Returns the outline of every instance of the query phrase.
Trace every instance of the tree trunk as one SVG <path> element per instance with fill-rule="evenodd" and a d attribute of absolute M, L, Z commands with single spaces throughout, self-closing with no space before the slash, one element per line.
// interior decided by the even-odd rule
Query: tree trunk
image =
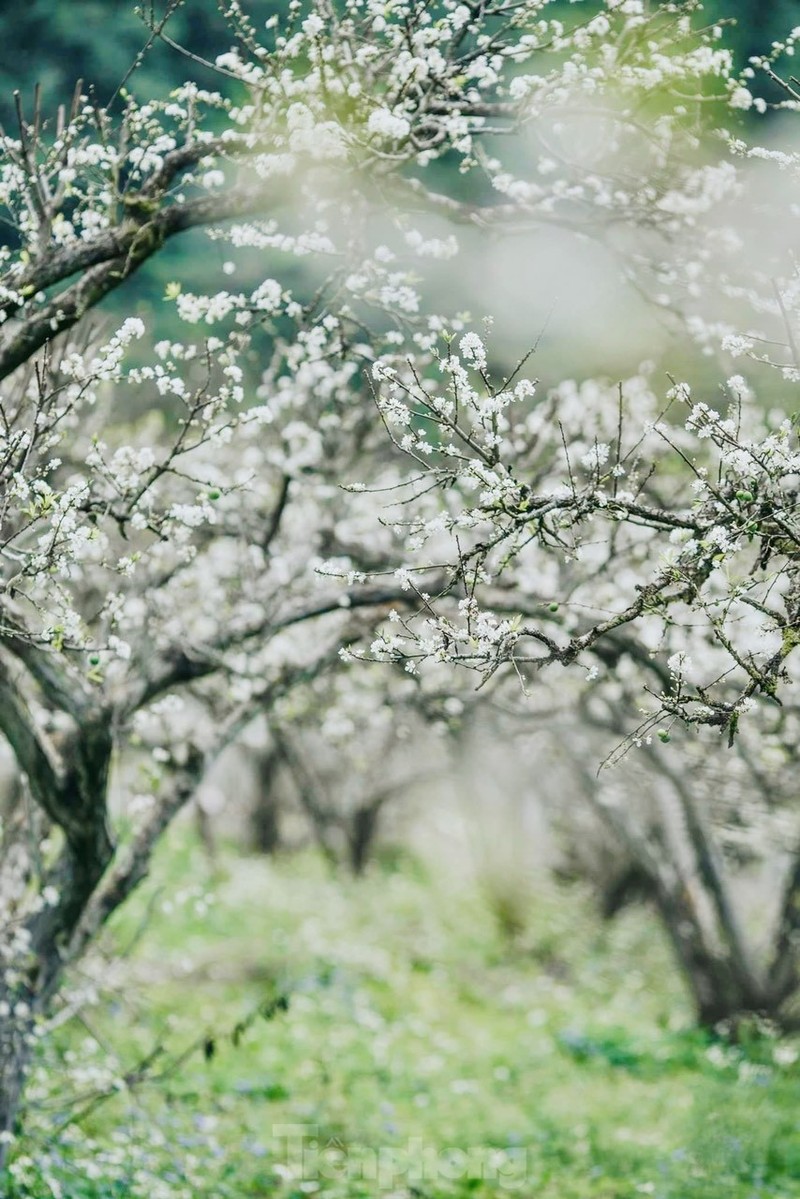
<path fill-rule="evenodd" d="M 687 890 L 666 889 L 663 885 L 656 885 L 654 898 L 664 926 L 669 936 L 692 997 L 698 1022 L 702 1027 L 713 1028 L 723 1022 L 735 1022 L 743 1016 L 756 1013 L 770 1014 L 768 997 L 756 979 L 743 979 L 737 964 L 721 945 L 719 950 L 708 945 L 695 905 Z"/>
<path fill-rule="evenodd" d="M 85 840 L 66 845 L 59 860 L 49 876 L 61 898 L 55 906 L 45 906 L 28 917 L 25 926 L 27 940 L 20 959 L 6 964 L 6 978 L 14 978 L 0 989 L 0 1134 L 0 1170 L 4 1165 L 8 1149 L 9 1134 L 13 1135 L 27 1075 L 35 1047 L 35 1020 L 46 1012 L 59 986 L 65 965 L 65 948 L 113 855 L 112 844 L 106 833 L 104 819 L 99 828 L 90 828 Z M 104 812 L 105 791 L 102 795 Z"/>
<path fill-rule="evenodd" d="M 265 854 L 273 854 L 279 849 L 281 840 L 280 819 L 280 806 L 276 786 L 276 776 L 279 763 L 279 755 L 270 750 L 262 750 L 257 753 L 256 762 L 258 777 L 258 792 L 257 801 L 251 817 L 251 825 L 254 844 L 258 851 Z"/>
<path fill-rule="evenodd" d="M 33 1018 L 30 1012 L 30 996 L 26 999 L 22 998 L 18 989 L 14 992 L 5 988 L 0 991 L 0 1003 L 4 1012 L 7 1004 L 11 1012 L 0 1019 L 0 1172 L 4 1169 L 10 1141 L 16 1130 L 16 1121 L 23 1090 L 34 1048 L 33 1029 Z M 15 1015 L 20 1003 L 27 1004 L 27 1014 Z"/>
<path fill-rule="evenodd" d="M 363 874 L 368 863 L 378 827 L 379 805 L 371 804 L 358 807 L 352 817 L 349 831 L 348 844 L 351 869 L 354 875 L 359 876 Z"/>

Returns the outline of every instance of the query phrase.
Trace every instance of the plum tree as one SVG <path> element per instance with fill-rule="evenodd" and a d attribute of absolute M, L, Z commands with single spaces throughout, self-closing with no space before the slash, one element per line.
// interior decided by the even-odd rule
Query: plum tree
<path fill-rule="evenodd" d="M 675 613 L 700 613 L 715 679 L 692 683 L 682 665 L 659 695 L 659 717 L 720 724 L 732 735 L 747 703 L 778 691 L 795 642 L 795 527 L 786 483 L 794 457 L 792 424 L 761 428 L 756 414 L 723 419 L 709 406 L 687 404 L 688 429 L 677 436 L 657 417 L 644 429 L 649 391 L 616 432 L 616 401 L 588 410 L 579 395 L 532 407 L 532 383 L 491 384 L 483 342 L 456 316 L 429 311 L 418 277 L 426 259 L 453 256 L 458 225 L 487 231 L 546 223 L 607 240 L 641 289 L 687 288 L 711 240 L 697 222 L 738 185 L 735 165 L 702 162 L 703 111 L 710 103 L 733 117 L 758 103 L 732 68 L 719 26 L 701 29 L 693 3 L 648 10 L 640 0 L 563 8 L 545 0 L 291 2 L 285 19 L 226 0 L 219 53 L 212 64 L 220 91 L 187 82 L 163 102 L 137 100 L 134 74 L 106 105 L 80 86 L 51 121 L 37 88 L 32 104 L 17 98 L 18 129 L 2 135 L 1 199 L 8 237 L 0 252 L 0 729 L 17 762 L 21 794 L 3 829 L 0 1012 L 0 1151 L 11 1139 L 30 1058 L 64 974 L 147 871 L 154 845 L 223 749 L 295 685 L 342 666 L 341 644 L 368 644 L 391 609 L 413 648 L 380 631 L 379 656 L 466 661 L 488 673 L 503 664 L 575 663 L 654 618 L 666 630 L 671 654 L 689 652 Z M 164 330 L 133 314 L 103 330 L 100 307 L 183 232 L 205 227 L 222 272 L 202 292 L 176 277 L 166 286 Z M 520 587 L 527 547 L 575 581 L 542 575 L 536 585 L 547 616 L 520 625 L 480 603 L 494 573 L 506 598 Z M 407 481 L 384 425 L 404 427 L 399 443 L 421 471 L 436 513 L 382 522 L 373 492 Z M 686 437 L 709 450 L 695 468 L 697 501 L 655 495 L 649 461 L 686 457 Z M 564 128 L 587 105 L 602 131 L 603 154 L 590 168 L 565 150 Z M 773 637 L 760 656 L 729 629 L 735 609 Z M 414 547 L 434 535 L 459 546 L 455 560 L 411 562 Z M 573 567 L 589 553 L 586 528 L 601 529 L 599 558 L 583 581 Z M 148 45 L 167 40 L 172 3 L 149 19 Z M 456 599 L 455 617 L 408 581 L 419 567 L 431 591 Z M 651 252 L 630 251 L 618 230 L 644 229 Z M 743 552 L 754 569 L 742 584 L 726 573 Z M 586 598 L 613 611 L 580 624 Z M 509 411 L 529 407 L 512 438 Z M 111 779 L 120 779 L 121 804 L 109 805 Z M 443 372 L 450 394 L 433 385 L 431 370 Z M 654 546 L 673 533 L 667 558 Z"/>

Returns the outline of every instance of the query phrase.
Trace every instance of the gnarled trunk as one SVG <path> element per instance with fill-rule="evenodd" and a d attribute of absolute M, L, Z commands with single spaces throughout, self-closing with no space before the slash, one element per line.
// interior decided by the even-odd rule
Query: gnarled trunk
<path fill-rule="evenodd" d="M 663 924 L 668 934 L 693 1000 L 698 1024 L 711 1029 L 724 1022 L 735 1022 L 744 1015 L 758 1012 L 768 1014 L 769 1000 L 768 994 L 754 975 L 742 971 L 720 937 L 715 944 L 710 945 L 695 903 L 688 890 L 668 889 L 656 884 L 654 900 Z"/>

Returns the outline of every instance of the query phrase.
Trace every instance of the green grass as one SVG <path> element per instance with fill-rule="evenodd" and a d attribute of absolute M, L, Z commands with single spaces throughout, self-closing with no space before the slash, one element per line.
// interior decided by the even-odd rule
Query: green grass
<path fill-rule="evenodd" d="M 480 1196 L 518 1194 L 539 1199 L 722 1199 L 800 1196 L 800 1065 L 790 1062 L 792 1045 L 755 1037 L 744 1047 L 715 1044 L 691 1028 L 691 1014 L 659 930 L 645 911 L 631 912 L 610 927 L 597 924 L 581 895 L 543 888 L 532 896 L 529 925 L 513 945 L 499 937 L 486 898 L 476 886 L 428 877 L 415 864 L 371 872 L 364 880 L 334 879 L 313 856 L 277 861 L 226 856 L 214 870 L 183 830 L 163 849 L 152 878 L 111 929 L 106 949 L 128 951 L 121 964 L 96 956 L 89 970 L 102 984 L 100 998 L 50 1040 L 31 1088 L 28 1134 L 18 1146 L 9 1195 L 70 1199 L 240 1197 Z M 150 1078 L 96 1102 L 110 1060 L 117 1075 L 132 1071 L 158 1047 Z M 305 1126 L 302 1161 L 297 1132 L 290 1139 L 274 1131 L 281 1125 Z"/>

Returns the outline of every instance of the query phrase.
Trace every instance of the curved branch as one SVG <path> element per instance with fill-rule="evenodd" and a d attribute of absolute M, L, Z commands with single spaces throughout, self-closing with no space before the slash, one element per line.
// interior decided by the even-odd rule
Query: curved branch
<path fill-rule="evenodd" d="M 10 341 L 0 352 L 0 380 L 7 377 L 54 337 L 70 329 L 108 294 L 119 286 L 160 250 L 167 239 L 186 230 L 258 212 L 264 208 L 268 198 L 262 185 L 242 185 L 217 196 L 209 196 L 170 206 L 147 220 L 131 220 L 84 248 L 78 248 L 73 259 L 62 258 L 54 282 L 84 269 L 83 277 L 22 320 Z"/>
<path fill-rule="evenodd" d="M 344 614 L 358 609 L 377 608 L 390 604 L 408 606 L 417 602 L 417 596 L 412 592 L 394 588 L 373 588 L 351 589 L 313 606 L 301 608 L 278 619 L 267 617 L 233 633 L 228 637 L 192 654 L 179 647 L 165 656 L 135 690 L 131 692 L 122 706 L 124 711 L 133 712 L 172 688 L 203 678 L 221 669 L 220 655 L 257 637 L 272 636 L 291 626 L 334 613 Z"/>
<path fill-rule="evenodd" d="M 0 657 L 0 729 L 6 738 L 21 769 L 27 777 L 33 797 L 50 818 L 59 823 L 60 809 L 61 781 L 50 756 L 36 732 L 35 721 L 4 663 Z"/>
<path fill-rule="evenodd" d="M 88 715 L 92 700 L 86 689 L 83 680 L 61 669 L 55 653 L 34 643 L 23 626 L 4 612 L 0 624 L 0 644 L 22 663 L 39 686 L 42 693 L 49 703 L 69 714 L 78 722 Z"/>

